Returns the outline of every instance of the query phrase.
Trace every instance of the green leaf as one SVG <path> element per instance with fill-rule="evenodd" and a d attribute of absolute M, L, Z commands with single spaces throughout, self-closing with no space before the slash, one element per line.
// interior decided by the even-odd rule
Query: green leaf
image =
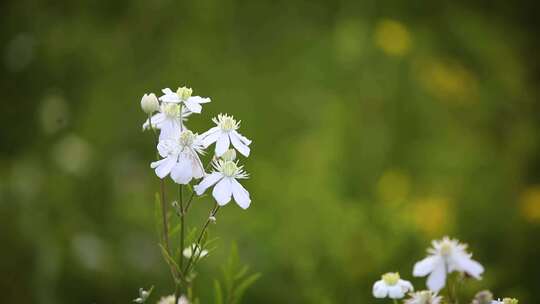
<path fill-rule="evenodd" d="M 245 291 L 259 279 L 261 275 L 260 273 L 256 273 L 249 276 L 244 280 L 237 286 L 235 291 L 234 296 L 232 303 L 234 304 L 239 303 L 245 292 Z"/>
<path fill-rule="evenodd" d="M 223 304 L 223 292 L 221 286 L 221 285 L 218 280 L 214 280 L 214 295 L 215 299 L 214 300 L 215 304 Z"/>

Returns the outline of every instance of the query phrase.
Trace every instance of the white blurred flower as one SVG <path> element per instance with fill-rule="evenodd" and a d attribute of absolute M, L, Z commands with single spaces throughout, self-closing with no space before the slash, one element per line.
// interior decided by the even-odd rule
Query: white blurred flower
<path fill-rule="evenodd" d="M 193 92 L 191 88 L 181 87 L 175 92 L 168 88 L 161 90 L 165 94 L 158 99 L 164 102 L 180 104 L 181 103 L 191 112 L 199 114 L 202 109 L 201 103 L 207 103 L 211 102 L 211 98 L 205 98 L 198 96 L 191 96 Z"/>
<path fill-rule="evenodd" d="M 191 116 L 191 112 L 186 108 L 174 103 L 163 102 L 159 109 L 159 113 L 157 113 L 150 118 L 151 122 L 152 128 L 159 129 L 161 130 L 159 140 L 168 139 L 177 137 L 180 132 L 185 129 L 183 123 L 190 114 Z M 150 121 L 147 119 L 143 125 L 143 130 L 150 129 Z"/>
<path fill-rule="evenodd" d="M 499 300 L 494 300 L 490 303 L 493 304 L 517 304 L 520 302 L 516 299 L 514 298 L 504 298 L 503 300 L 497 299 Z"/>
<path fill-rule="evenodd" d="M 198 245 L 194 243 L 184 249 L 182 253 L 184 257 L 188 258 L 188 259 L 195 255 L 195 257 L 202 258 L 208 255 L 208 250 L 200 250 L 200 246 L 198 246 Z"/>
<path fill-rule="evenodd" d="M 156 303 L 158 304 L 174 304 L 175 296 L 173 295 L 168 295 L 170 296 L 163 297 Z M 177 304 L 189 304 L 189 302 L 187 298 L 183 295 L 179 298 L 178 299 Z"/>
<path fill-rule="evenodd" d="M 432 291 L 426 290 L 422 291 L 420 291 L 411 293 L 409 294 L 410 298 L 404 301 L 405 304 L 440 304 L 442 300 L 442 297 L 437 295 L 437 294 Z"/>
<path fill-rule="evenodd" d="M 413 276 L 422 277 L 429 274 L 427 281 L 427 285 L 429 289 L 435 292 L 439 291 L 444 287 L 446 279 L 446 275 L 454 271 L 463 272 L 477 279 L 481 279 L 481 275 L 485 269 L 479 263 L 471 259 L 472 255 L 466 252 L 467 246 L 458 242 L 458 240 L 445 237 L 441 240 L 436 240 L 432 241 L 432 248 L 428 249 L 429 256 L 415 264 L 413 272 Z"/>
<path fill-rule="evenodd" d="M 381 276 L 383 277 L 373 285 L 372 293 L 375 298 L 383 298 L 388 297 L 394 299 L 399 299 L 404 297 L 406 293 L 413 290 L 413 285 L 408 281 L 400 279 L 399 273 L 387 273 Z"/>
<path fill-rule="evenodd" d="M 251 143 L 251 141 L 236 131 L 240 126 L 240 121 L 237 122 L 234 118 L 235 117 L 224 114 L 219 114 L 217 118 L 212 119 L 217 126 L 212 128 L 206 132 L 202 134 L 204 147 L 207 147 L 216 141 L 215 152 L 216 156 L 221 156 L 228 150 L 231 143 L 241 154 L 247 157 L 250 153 L 250 148 L 248 147 Z"/>
<path fill-rule="evenodd" d="M 151 94 L 144 94 L 142 98 L 141 99 L 141 107 L 144 112 L 148 114 L 150 114 L 154 112 L 159 111 L 160 105 L 159 107 L 159 102 L 155 94 L 153 93 L 149 93 Z"/>
<path fill-rule="evenodd" d="M 145 303 L 148 298 L 150 295 L 153 289 L 153 286 L 151 289 L 147 290 L 145 290 L 142 288 L 139 289 L 139 297 L 133 300 L 134 303 L 140 304 Z"/>
<path fill-rule="evenodd" d="M 171 177 L 177 184 L 188 184 L 194 178 L 200 178 L 204 176 L 204 169 L 201 161 L 199 157 L 203 152 L 202 144 L 198 135 L 188 130 L 181 132 L 179 137 L 175 139 L 165 139 L 159 142 L 157 147 L 159 154 L 163 159 L 151 163 L 151 168 L 155 169 L 156 175 L 163 180 L 169 173 Z"/>
<path fill-rule="evenodd" d="M 213 164 L 215 171 L 205 176 L 201 183 L 195 186 L 194 189 L 198 195 L 202 195 L 207 189 L 215 184 L 212 194 L 220 206 L 226 205 L 230 201 L 232 196 L 236 202 L 241 208 L 246 209 L 250 206 L 251 201 L 249 193 L 236 179 L 244 179 L 248 178 L 248 174 L 244 172 L 243 167 L 232 161 L 217 160 Z"/>

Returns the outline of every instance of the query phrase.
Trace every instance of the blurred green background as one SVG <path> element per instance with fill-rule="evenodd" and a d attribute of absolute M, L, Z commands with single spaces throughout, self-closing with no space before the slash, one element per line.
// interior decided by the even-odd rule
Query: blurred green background
<path fill-rule="evenodd" d="M 192 1 L 55 1 L 19 0 L 0 3 L 1 18 L 0 189 L 0 303 L 129 303 L 140 287 L 154 285 L 159 296 L 173 292 L 170 278 L 158 248 L 152 197 L 159 183 L 148 165 L 155 155 L 151 135 L 140 131 L 145 116 L 138 104 L 143 93 L 186 85 L 193 87 L 195 94 L 213 98 L 200 115 L 192 117 L 187 125 L 200 133 L 213 126 L 209 118 L 224 111 L 242 120 L 241 132 L 253 140 L 251 157 L 243 162 L 251 176 L 245 183 L 254 201 L 246 212 L 232 204 L 220 212 L 213 234 L 220 237 L 218 250 L 204 261 L 196 289 L 206 304 L 212 300 L 211 279 L 236 239 L 241 259 L 264 276 L 247 292 L 244 303 L 375 303 L 370 288 L 383 272 L 396 271 L 422 289 L 426 280 L 411 277 L 413 263 L 423 258 L 430 240 L 448 234 L 470 244 L 474 257 L 487 267 L 483 281 L 469 284 L 462 292 L 467 296 L 482 288 L 490 288 L 499 296 L 517 296 L 525 303 L 534 303 L 540 280 L 540 137 L 538 11 L 534 1 L 447 1 Z M 196 203 L 192 223 L 199 224 L 212 203 L 207 200 Z"/>

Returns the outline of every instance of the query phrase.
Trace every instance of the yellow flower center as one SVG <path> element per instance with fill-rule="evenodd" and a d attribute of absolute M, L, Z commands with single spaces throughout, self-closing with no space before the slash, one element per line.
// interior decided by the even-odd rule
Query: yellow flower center
<path fill-rule="evenodd" d="M 518 304 L 519 301 L 517 299 L 513 298 L 504 298 L 503 301 L 504 304 Z"/>
<path fill-rule="evenodd" d="M 181 99 L 185 101 L 186 100 L 192 96 L 193 90 L 184 86 L 185 87 L 178 88 L 176 93 Z"/>
<path fill-rule="evenodd" d="M 222 129 L 225 131 L 229 131 L 233 130 L 236 126 L 236 122 L 235 119 L 230 116 L 224 116 L 221 121 L 220 124 L 221 129 Z"/>
<path fill-rule="evenodd" d="M 387 273 L 382 276 L 382 280 L 388 285 L 393 286 L 391 285 L 396 285 L 400 279 L 400 277 L 399 273 L 395 272 L 397 273 Z"/>
<path fill-rule="evenodd" d="M 450 254 L 452 250 L 452 243 L 451 243 L 448 241 L 443 241 L 442 245 L 441 243 L 440 251 L 441 255 L 442 255 L 446 256 Z"/>
<path fill-rule="evenodd" d="M 192 131 L 188 130 L 184 131 L 180 134 L 180 142 L 182 146 L 191 146 L 193 143 L 196 137 Z"/>
<path fill-rule="evenodd" d="M 180 113 L 180 105 L 171 103 L 164 103 L 163 106 L 163 112 L 166 116 L 171 118 L 178 117 Z"/>
<path fill-rule="evenodd" d="M 237 165 L 232 161 L 227 161 L 223 164 L 222 169 L 222 173 L 227 176 L 231 177 L 235 175 L 237 173 L 238 169 Z"/>

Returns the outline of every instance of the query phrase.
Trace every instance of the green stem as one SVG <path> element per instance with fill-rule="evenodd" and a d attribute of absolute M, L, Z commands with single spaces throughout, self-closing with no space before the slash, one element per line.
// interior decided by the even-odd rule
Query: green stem
<path fill-rule="evenodd" d="M 212 209 L 208 218 L 203 226 L 195 244 L 195 248 L 192 248 L 192 254 L 188 261 L 188 262 L 183 272 L 183 273 L 187 275 L 189 270 L 192 265 L 194 258 L 196 255 L 196 251 L 202 252 L 203 247 L 202 249 L 201 242 L 203 237 L 207 229 L 209 224 L 211 221 L 211 217 L 214 217 L 217 213 L 220 207 L 216 202 L 213 208 L 214 209 Z"/>
<path fill-rule="evenodd" d="M 393 303 L 395 304 L 399 304 L 398 303 L 397 299 L 393 299 Z"/>

